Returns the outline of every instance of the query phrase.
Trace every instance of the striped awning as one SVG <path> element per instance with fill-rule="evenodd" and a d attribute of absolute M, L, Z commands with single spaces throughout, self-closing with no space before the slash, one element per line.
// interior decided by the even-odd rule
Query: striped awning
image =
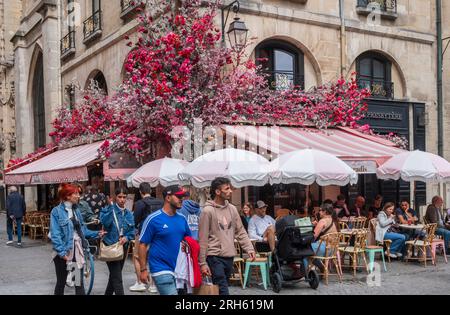
<path fill-rule="evenodd" d="M 248 145 L 250 150 L 254 151 L 273 159 L 281 154 L 297 150 L 310 148 L 327 152 L 332 154 L 347 162 L 355 168 L 358 163 L 372 163 L 371 171 L 362 171 L 359 173 L 375 173 L 376 167 L 381 165 L 393 156 L 400 153 L 405 152 L 393 143 L 385 139 L 376 136 L 364 134 L 353 129 L 347 128 L 336 128 L 324 130 L 320 130 L 313 128 L 280 127 L 274 126 L 268 127 L 262 126 L 224 126 L 226 137 L 234 134 L 237 139 L 237 147 L 242 148 Z"/>
<path fill-rule="evenodd" d="M 104 142 L 97 142 L 91 144 L 83 145 L 67 149 L 57 151 L 29 164 L 14 170 L 5 174 L 5 183 L 8 185 L 29 185 L 52 184 L 57 184 L 66 182 L 83 181 L 88 181 L 88 174 L 87 165 L 92 162 L 99 159 L 98 150 Z"/>

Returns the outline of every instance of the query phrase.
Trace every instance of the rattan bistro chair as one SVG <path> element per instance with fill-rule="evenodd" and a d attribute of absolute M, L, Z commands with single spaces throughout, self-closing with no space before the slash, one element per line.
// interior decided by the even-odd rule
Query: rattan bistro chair
<path fill-rule="evenodd" d="M 330 275 L 337 275 L 341 283 L 342 279 L 342 272 L 340 259 L 339 254 L 339 249 L 340 233 L 336 232 L 325 235 L 321 237 L 318 249 L 314 256 L 310 257 L 310 261 L 318 261 L 323 268 L 323 272 L 319 273 L 324 277 L 326 285 L 328 285 L 328 279 Z M 317 254 L 319 250 L 323 243 L 325 246 L 325 254 L 322 256 Z M 336 274 L 330 273 L 330 263 L 332 263 L 336 270 Z"/>
<path fill-rule="evenodd" d="M 340 247 L 339 250 L 342 254 L 342 261 L 345 262 L 345 256 L 348 255 L 350 261 L 352 263 L 346 266 L 353 268 L 353 274 L 355 278 L 357 268 L 361 268 L 364 267 L 368 273 L 368 267 L 365 252 L 367 236 L 367 230 L 362 229 L 360 230 L 354 230 L 352 234 L 352 238 L 354 241 L 354 245 L 350 245 L 350 243 L 343 247 Z M 359 265 L 360 258 L 363 258 L 364 265 Z"/>

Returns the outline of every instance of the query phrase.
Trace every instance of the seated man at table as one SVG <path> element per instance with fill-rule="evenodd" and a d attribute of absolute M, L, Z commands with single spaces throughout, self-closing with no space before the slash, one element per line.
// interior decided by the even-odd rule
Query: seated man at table
<path fill-rule="evenodd" d="M 356 197 L 354 205 L 350 212 L 350 215 L 353 216 L 357 217 L 366 216 L 365 205 L 365 198 L 362 196 L 360 195 Z"/>
<path fill-rule="evenodd" d="M 275 249 L 275 227 L 276 221 L 271 217 L 266 214 L 267 209 L 267 205 L 262 201 L 258 201 L 257 206 L 255 210 L 256 215 L 253 215 L 249 222 L 248 229 L 249 238 L 262 242 L 268 243 L 271 252 Z M 265 251 L 260 248 L 256 248 L 257 251 Z M 260 244 L 256 243 L 256 247 L 262 246 Z"/>
<path fill-rule="evenodd" d="M 346 201 L 346 197 L 343 195 L 341 194 L 337 196 L 337 200 L 334 205 L 334 209 L 336 213 L 336 214 L 339 218 L 346 217 L 350 217 L 350 212 L 347 206 Z"/>
<path fill-rule="evenodd" d="M 419 220 L 416 213 L 413 209 L 411 209 L 408 201 L 406 200 L 402 200 L 400 204 L 400 209 L 399 207 L 396 211 L 397 218 L 399 223 L 402 224 L 408 224 L 412 223 L 413 224 L 418 223 Z"/>
<path fill-rule="evenodd" d="M 450 224 L 445 224 L 443 215 L 441 211 L 443 204 L 443 200 L 441 196 L 436 196 L 432 198 L 432 204 L 428 206 L 426 212 L 425 219 L 427 223 L 436 223 L 437 225 L 436 234 L 444 237 L 446 248 L 450 250 Z"/>
<path fill-rule="evenodd" d="M 408 201 L 406 200 L 402 200 L 400 204 L 400 208 L 396 209 L 396 218 L 398 223 L 408 225 L 412 224 L 416 224 L 420 221 L 419 220 L 416 213 L 413 209 L 411 209 Z M 401 233 L 407 237 L 407 240 L 414 238 L 418 236 L 422 237 L 425 235 L 421 235 L 421 231 L 419 230 L 407 230 Z"/>

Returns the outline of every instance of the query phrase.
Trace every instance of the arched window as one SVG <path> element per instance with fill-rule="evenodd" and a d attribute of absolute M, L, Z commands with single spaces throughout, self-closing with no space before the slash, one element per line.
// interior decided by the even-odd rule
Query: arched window
<path fill-rule="evenodd" d="M 356 64 L 358 76 L 358 83 L 360 88 L 367 88 L 371 90 L 373 97 L 394 98 L 394 88 L 391 79 L 391 71 L 392 63 L 384 56 L 374 52 L 369 52 L 361 55 L 357 60 Z"/>
<path fill-rule="evenodd" d="M 46 143 L 46 135 L 45 112 L 44 85 L 43 66 L 43 59 L 42 54 L 39 54 L 38 58 L 37 58 L 34 72 L 32 90 L 32 104 L 33 108 L 34 130 L 34 145 L 36 149 L 45 145 Z"/>
<path fill-rule="evenodd" d="M 94 81 L 97 87 L 101 90 L 102 90 L 105 95 L 108 95 L 108 89 L 106 80 L 102 72 L 97 70 L 93 72 L 92 72 L 88 79 L 86 83 L 86 87 L 84 88 L 88 88 L 93 82 Z"/>
<path fill-rule="evenodd" d="M 268 75 L 270 87 L 273 89 L 280 90 L 286 89 L 292 86 L 296 86 L 302 89 L 304 88 L 304 56 L 302 52 L 292 45 L 281 41 L 269 40 L 258 45 L 256 49 L 256 61 L 258 65 L 262 65 L 262 71 Z"/>
<path fill-rule="evenodd" d="M 101 89 L 107 96 L 108 92 L 106 80 L 102 72 L 98 72 L 96 76 L 92 79 L 97 82 L 99 89 Z"/>

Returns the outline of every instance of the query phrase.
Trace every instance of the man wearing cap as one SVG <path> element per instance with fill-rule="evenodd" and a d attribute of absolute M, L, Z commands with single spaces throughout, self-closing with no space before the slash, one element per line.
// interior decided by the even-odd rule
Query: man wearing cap
<path fill-rule="evenodd" d="M 165 188 L 163 192 L 164 202 L 163 208 L 149 215 L 142 226 L 139 248 L 140 278 L 143 283 L 148 284 L 149 273 L 146 267 L 147 257 L 151 275 L 161 295 L 178 295 L 174 273 L 181 242 L 186 236 L 191 236 L 191 232 L 185 218 L 176 211 L 181 208 L 183 199 L 187 194 L 179 185 L 173 185 Z"/>
<path fill-rule="evenodd" d="M 206 202 L 204 209 L 201 213 L 199 225 L 199 238 L 200 250 L 199 261 L 202 273 L 207 276 L 212 276 L 213 283 L 219 285 L 219 295 L 229 295 L 228 284 L 233 268 L 233 262 L 236 251 L 234 240 L 236 239 L 244 251 L 248 253 L 252 262 L 255 258 L 255 252 L 252 244 L 243 226 L 242 221 L 236 207 L 229 203 L 232 193 L 231 185 L 229 180 L 225 178 L 217 178 L 212 181 L 210 192 L 212 200 Z"/>
<path fill-rule="evenodd" d="M 267 209 L 267 205 L 262 201 L 258 201 L 255 211 L 256 214 L 251 218 L 249 222 L 248 231 L 250 239 L 254 239 L 259 241 L 268 243 L 271 251 L 273 252 L 275 248 L 275 225 L 276 221 L 271 217 L 266 214 Z"/>

